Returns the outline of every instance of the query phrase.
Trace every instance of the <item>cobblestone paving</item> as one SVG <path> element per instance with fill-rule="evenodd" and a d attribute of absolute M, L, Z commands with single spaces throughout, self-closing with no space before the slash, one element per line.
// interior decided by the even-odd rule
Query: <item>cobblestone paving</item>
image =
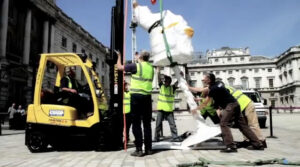
<path fill-rule="evenodd" d="M 55 151 L 49 152 L 31 154 L 24 144 L 24 131 L 20 131 L 2 130 L 3 135 L 0 138 L 0 167 L 25 167 L 29 166 L 34 167 L 113 167 L 173 167 L 181 163 L 195 162 L 200 156 L 209 160 L 233 161 L 237 160 L 241 161 L 263 159 L 283 158 L 284 157 L 291 161 L 300 161 L 300 114 L 275 114 L 273 118 L 274 130 L 274 134 L 277 138 L 267 138 L 268 148 L 264 151 L 253 151 L 245 149 L 239 149 L 237 153 L 231 153 L 229 154 L 221 153 L 217 150 L 166 150 L 157 152 L 152 155 L 139 158 L 130 156 L 130 154 L 135 148 L 128 148 L 127 152 L 123 150 L 119 151 L 106 152 L 84 151 L 63 151 L 59 152 Z M 179 133 L 180 134 L 188 130 L 194 129 L 194 123 L 189 115 L 183 114 L 176 114 L 176 121 Z M 241 133 L 234 129 L 233 130 L 234 137 L 236 141 L 241 141 L 242 137 Z M 168 123 L 164 121 L 164 135 L 166 136 L 170 135 Z M 270 132 L 269 127 L 265 129 L 262 129 L 265 136 L 269 136 Z M 263 165 L 266 166 L 281 166 L 279 165 Z M 154 121 L 153 123 L 153 130 L 154 128 Z M 211 165 L 212 167 L 218 165 Z"/>

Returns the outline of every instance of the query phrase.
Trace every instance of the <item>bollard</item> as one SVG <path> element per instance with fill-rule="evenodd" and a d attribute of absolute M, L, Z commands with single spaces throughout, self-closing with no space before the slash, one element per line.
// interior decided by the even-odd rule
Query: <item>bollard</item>
<path fill-rule="evenodd" d="M 269 117 L 270 123 L 270 136 L 266 137 L 269 138 L 278 138 L 275 136 L 273 136 L 273 128 L 272 115 L 272 106 L 270 106 L 269 109 L 269 115 L 270 119 Z"/>

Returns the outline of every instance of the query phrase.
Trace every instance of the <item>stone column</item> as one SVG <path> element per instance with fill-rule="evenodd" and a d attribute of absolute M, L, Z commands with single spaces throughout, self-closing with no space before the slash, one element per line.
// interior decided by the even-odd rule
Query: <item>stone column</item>
<path fill-rule="evenodd" d="M 0 29 L 0 59 L 4 59 L 6 56 L 6 50 L 7 36 L 8 20 L 9 3 L 9 0 L 2 0 L 1 8 Z"/>
<path fill-rule="evenodd" d="M 298 75 L 297 71 L 298 69 L 299 68 L 297 64 L 297 59 L 293 59 L 295 60 L 292 60 L 291 64 L 292 62 L 292 80 L 293 82 L 297 80 L 298 80 L 299 73 Z"/>
<path fill-rule="evenodd" d="M 31 31 L 32 14 L 31 9 L 28 9 L 27 12 L 25 26 L 24 42 L 23 49 L 23 64 L 28 65 L 29 63 L 30 53 Z"/>
<path fill-rule="evenodd" d="M 50 41 L 50 53 L 54 53 L 54 45 L 55 47 L 54 43 L 55 33 L 55 28 L 54 24 L 51 24 L 51 28 Z"/>
<path fill-rule="evenodd" d="M 43 53 L 48 53 L 48 46 L 49 32 L 49 21 L 47 20 L 44 21 L 43 36 Z"/>

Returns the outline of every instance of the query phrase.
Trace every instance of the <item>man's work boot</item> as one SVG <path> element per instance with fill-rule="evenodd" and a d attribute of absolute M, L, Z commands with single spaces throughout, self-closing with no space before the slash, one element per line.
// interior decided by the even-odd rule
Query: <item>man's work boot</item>
<path fill-rule="evenodd" d="M 266 140 L 261 141 L 262 145 L 263 143 L 264 148 L 267 148 L 267 145 Z"/>
<path fill-rule="evenodd" d="M 182 142 L 183 140 L 179 137 L 175 138 L 174 138 L 170 141 L 173 142 Z"/>
<path fill-rule="evenodd" d="M 251 145 L 250 141 L 247 141 L 245 140 L 241 142 L 237 142 L 236 144 L 237 148 L 246 148 Z"/>
<path fill-rule="evenodd" d="M 237 152 L 237 148 L 236 145 L 232 144 L 229 145 L 225 147 L 227 148 L 220 150 L 220 152 L 225 153 L 230 153 Z"/>
<path fill-rule="evenodd" d="M 253 146 L 250 146 L 246 148 L 249 150 L 259 150 L 263 151 L 264 149 L 264 145 L 262 144 L 258 146 L 251 145 Z"/>
<path fill-rule="evenodd" d="M 153 153 L 154 152 L 150 149 L 146 149 L 145 151 L 145 155 L 152 155 Z"/>
<path fill-rule="evenodd" d="M 143 152 L 141 147 L 137 147 L 135 151 L 132 153 L 131 152 L 131 156 L 141 157 L 144 156 Z"/>
<path fill-rule="evenodd" d="M 154 139 L 153 142 L 160 142 L 160 141 L 159 137 L 158 137 Z"/>

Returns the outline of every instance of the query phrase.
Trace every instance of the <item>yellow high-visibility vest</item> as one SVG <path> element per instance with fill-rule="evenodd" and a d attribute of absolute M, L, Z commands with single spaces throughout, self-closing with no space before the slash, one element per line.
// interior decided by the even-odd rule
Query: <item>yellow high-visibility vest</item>
<path fill-rule="evenodd" d="M 71 80 L 67 75 L 66 77 L 68 81 L 68 88 L 72 89 L 72 84 Z"/>
<path fill-rule="evenodd" d="M 157 108 L 157 110 L 162 110 L 168 112 L 173 112 L 174 108 L 174 96 L 173 87 L 171 86 L 166 87 L 165 85 L 162 85 L 160 89 L 160 93 L 158 97 Z"/>
<path fill-rule="evenodd" d="M 73 89 L 73 87 L 71 79 L 68 77 L 70 76 L 66 76 L 66 77 L 68 81 L 68 88 Z M 75 82 L 76 87 L 77 85 L 76 80 Z"/>
<path fill-rule="evenodd" d="M 130 99 L 131 97 L 130 92 L 124 92 L 124 103 L 123 101 L 124 105 L 125 108 L 124 111 L 125 114 L 130 113 L 130 108 L 131 110 L 130 105 Z"/>
<path fill-rule="evenodd" d="M 212 106 L 213 102 L 211 99 L 210 103 L 209 101 L 206 107 L 205 107 L 200 111 L 201 115 L 203 115 L 207 112 L 209 115 L 214 116 L 216 113 L 216 109 Z M 201 98 L 201 103 L 203 103 L 205 99 L 204 97 L 202 100 Z M 203 93 L 202 92 L 201 97 L 203 97 Z"/>
<path fill-rule="evenodd" d="M 251 101 L 251 99 L 240 90 L 235 89 L 229 86 L 226 86 L 226 87 L 230 92 L 231 95 L 236 99 L 240 106 L 240 110 L 243 111 Z"/>
<path fill-rule="evenodd" d="M 151 64 L 147 62 L 136 63 L 137 68 L 137 72 L 131 76 L 131 85 L 130 92 L 133 94 L 137 94 L 150 95 L 152 91 L 152 84 L 154 73 L 154 72 L 153 68 Z"/>

